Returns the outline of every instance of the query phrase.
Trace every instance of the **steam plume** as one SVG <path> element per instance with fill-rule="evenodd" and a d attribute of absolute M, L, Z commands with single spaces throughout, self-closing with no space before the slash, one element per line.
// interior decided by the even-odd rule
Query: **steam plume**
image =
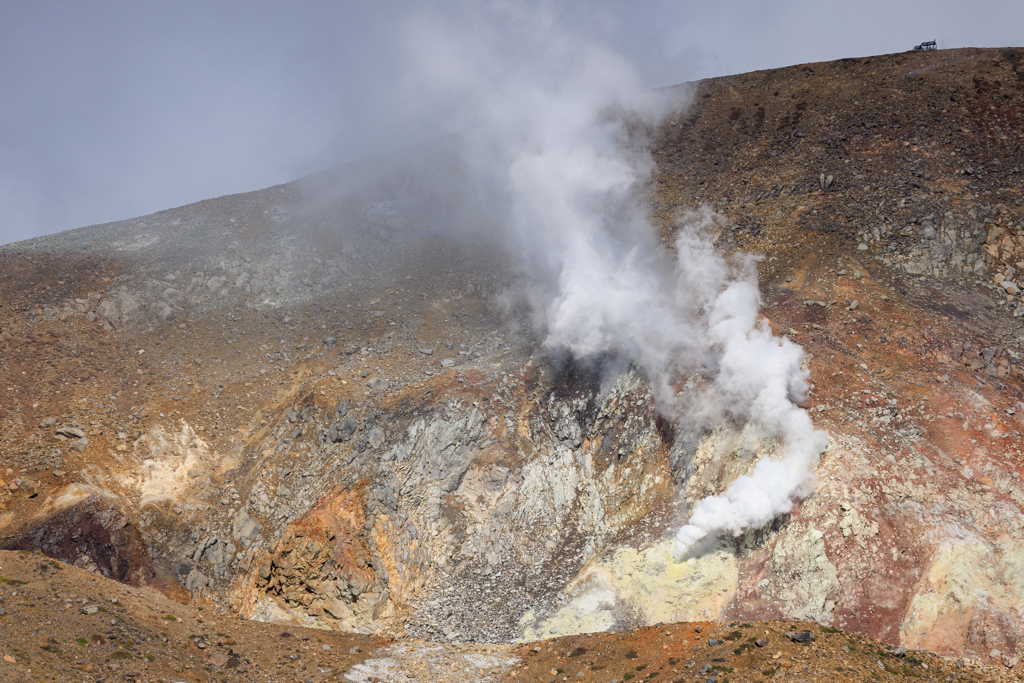
<path fill-rule="evenodd" d="M 790 510 L 794 500 L 806 492 L 811 465 L 825 444 L 824 434 L 815 431 L 806 412 L 796 406 L 806 391 L 806 372 L 801 370 L 802 350 L 787 340 L 775 338 L 758 313 L 760 302 L 753 258 L 728 260 L 716 251 L 707 232 L 725 219 L 706 208 L 681 216 L 674 260 L 657 245 L 656 233 L 640 200 L 653 164 L 626 127 L 652 123 L 672 111 L 673 103 L 643 90 L 635 73 L 621 57 L 562 30 L 551 16 L 498 4 L 499 20 L 455 33 L 425 19 L 410 28 L 418 84 L 467 104 L 463 156 L 489 205 L 507 213 L 507 240 L 523 277 L 525 294 L 546 347 L 582 358 L 612 355 L 638 362 L 650 377 L 660 412 L 678 419 L 686 418 L 672 385 L 696 370 L 712 378 L 702 402 L 711 418 L 751 421 L 782 440 L 781 459 L 761 459 L 749 476 L 740 477 L 721 495 L 700 500 L 676 539 L 676 558 L 682 558 L 702 539 L 757 527 Z"/>

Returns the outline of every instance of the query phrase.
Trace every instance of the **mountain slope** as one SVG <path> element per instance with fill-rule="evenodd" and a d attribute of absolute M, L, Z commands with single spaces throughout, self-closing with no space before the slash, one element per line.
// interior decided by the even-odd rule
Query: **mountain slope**
<path fill-rule="evenodd" d="M 502 295 L 517 277 L 502 243 L 483 231 L 461 234 L 450 227 L 491 220 L 471 204 L 452 140 L 280 186 L 0 248 L 0 299 L 7 317 L 0 332 L 1 535 L 7 548 L 34 549 L 127 582 L 153 585 L 184 600 L 209 601 L 247 617 L 448 642 L 527 640 L 685 620 L 812 619 L 889 643 L 1014 667 L 1022 617 L 1021 342 L 1019 271 L 1024 268 L 1020 187 L 1021 50 L 956 50 L 844 60 L 714 79 L 671 91 L 690 106 L 646 135 L 656 167 L 647 198 L 668 250 L 682 210 L 707 203 L 724 215 L 712 235 L 720 252 L 756 252 L 766 321 L 807 350 L 813 385 L 806 406 L 831 440 L 818 465 L 816 489 L 790 515 L 683 564 L 671 562 L 672 537 L 695 500 L 719 491 L 774 447 L 744 425 L 690 432 L 657 416 L 649 383 L 635 366 L 612 373 L 547 359 L 536 334 Z"/>

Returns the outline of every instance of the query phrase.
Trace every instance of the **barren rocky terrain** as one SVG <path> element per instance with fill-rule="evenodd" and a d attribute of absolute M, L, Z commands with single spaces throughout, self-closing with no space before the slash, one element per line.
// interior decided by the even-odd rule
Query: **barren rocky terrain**
<path fill-rule="evenodd" d="M 670 423 L 656 412 L 649 383 L 637 366 L 610 370 L 550 357 L 505 295 L 518 275 L 485 230 L 461 236 L 449 226 L 485 220 L 415 174 L 424 163 L 456 187 L 461 174 L 450 139 L 280 186 L 0 247 L 0 528 L 2 653 L 11 676 L 78 680 L 84 671 L 105 679 L 378 680 L 742 680 L 991 679 L 1016 676 L 1024 616 L 1024 487 L 1021 476 L 1024 213 L 1020 206 L 1024 99 L 1024 50 L 909 53 L 791 67 L 687 84 L 669 92 L 688 106 L 647 133 L 655 168 L 646 201 L 670 250 L 681 210 L 708 204 L 722 215 L 710 235 L 719 251 L 758 253 L 763 314 L 773 331 L 804 346 L 813 384 L 805 406 L 829 438 L 813 490 L 789 516 L 682 563 L 672 562 L 672 539 L 694 501 L 721 490 L 777 447 L 748 424 L 709 430 Z M 81 614 L 81 601 L 106 607 L 112 596 L 125 603 L 114 615 Z M 786 633 L 814 633 L 814 644 L 794 642 Z"/>

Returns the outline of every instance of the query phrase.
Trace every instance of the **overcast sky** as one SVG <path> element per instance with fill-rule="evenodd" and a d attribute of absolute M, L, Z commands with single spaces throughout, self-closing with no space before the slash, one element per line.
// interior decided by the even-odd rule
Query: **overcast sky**
<path fill-rule="evenodd" d="M 447 133 L 467 123 L 456 101 L 443 102 L 409 86 L 410 60 L 422 57 L 409 48 L 409 27 L 425 16 L 453 31 L 477 31 L 495 3 L 346 1 L 326 2 L 193 2 L 0 0 L 0 243 L 145 214 L 215 196 L 258 189 L 366 155 Z M 833 3 L 826 0 L 625 2 L 593 1 L 517 4 L 545 6 L 564 29 L 625 55 L 649 87 L 779 66 L 902 51 L 923 40 L 937 39 L 940 48 L 1022 45 L 1024 2 L 875 0 Z"/>

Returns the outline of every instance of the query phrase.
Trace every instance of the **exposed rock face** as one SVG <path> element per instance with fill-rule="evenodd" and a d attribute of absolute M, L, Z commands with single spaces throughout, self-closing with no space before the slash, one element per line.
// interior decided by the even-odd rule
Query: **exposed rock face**
<path fill-rule="evenodd" d="M 383 561 L 363 539 L 365 517 L 352 496 L 342 494 L 316 506 L 301 524 L 289 528 L 268 555 L 264 557 L 254 569 L 255 579 L 242 609 L 253 613 L 261 596 L 277 596 L 290 607 L 330 622 L 335 627 L 347 630 L 370 630 L 374 622 L 384 616 L 389 607 L 389 575 Z"/>
<path fill-rule="evenodd" d="M 37 523 L 24 535 L 4 544 L 1 549 L 38 551 L 68 563 L 97 571 L 106 577 L 135 585 L 146 585 L 156 576 L 144 542 L 139 530 L 124 513 L 103 500 L 88 498 Z"/>
<path fill-rule="evenodd" d="M 401 439 L 389 442 L 381 426 L 362 425 L 342 450 L 328 437 L 307 464 L 323 463 L 305 474 L 321 473 L 308 485 L 286 496 L 279 485 L 272 497 L 268 472 L 261 472 L 252 488 L 252 514 L 272 520 L 304 516 L 284 527 L 281 539 L 251 566 L 244 610 L 255 614 L 261 599 L 278 596 L 287 607 L 332 625 L 366 630 L 395 615 L 417 614 L 436 632 L 459 630 L 461 636 L 504 640 L 518 634 L 520 615 L 559 591 L 582 564 L 599 552 L 613 532 L 649 511 L 672 481 L 667 451 L 657 432 L 646 383 L 635 372 L 623 376 L 598 405 L 590 388 L 562 400 L 553 394 L 539 406 L 523 399 L 531 389 L 523 382 L 508 383 L 500 400 L 512 409 L 504 423 L 465 403 L 450 402 L 446 414 L 411 421 Z M 430 616 L 440 605 L 422 598 L 425 591 L 445 601 L 444 628 Z M 531 590 L 525 593 L 514 588 L 525 579 Z M 318 498 L 308 514 L 303 507 Z M 451 575 L 464 576 L 461 587 Z"/>
<path fill-rule="evenodd" d="M 776 544 L 772 555 L 773 593 L 781 603 L 785 616 L 801 619 L 809 619 L 827 624 L 831 622 L 831 616 L 841 589 L 836 568 L 828 559 L 823 534 L 816 529 L 809 529 L 804 532 L 794 524 Z"/>

